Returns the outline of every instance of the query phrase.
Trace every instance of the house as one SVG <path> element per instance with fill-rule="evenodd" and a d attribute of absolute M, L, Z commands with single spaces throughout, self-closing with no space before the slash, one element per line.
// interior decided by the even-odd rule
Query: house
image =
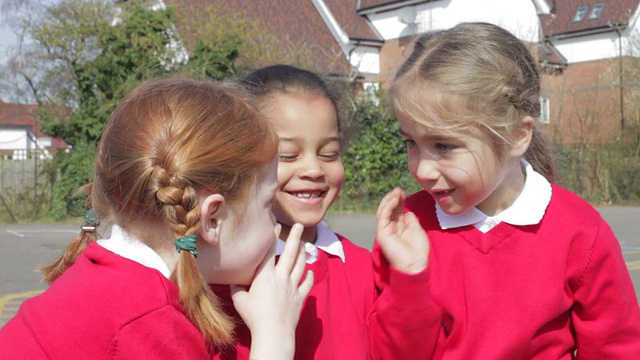
<path fill-rule="evenodd" d="M 69 147 L 63 140 L 49 136 L 42 132 L 39 124 L 37 120 L 38 106 L 34 104 L 18 104 L 6 103 L 0 100 L 0 155 L 1 159 L 23 160 L 32 158 L 45 159 L 51 158 L 53 154 L 65 149 Z"/>
<path fill-rule="evenodd" d="M 383 86 L 392 78 L 399 65 L 412 49 L 413 40 L 422 33 L 450 27 L 465 21 L 484 21 L 502 26 L 528 44 L 539 61 L 543 75 L 541 128 L 556 141 L 568 144 L 613 142 L 624 138 L 629 128 L 638 127 L 640 114 L 635 104 L 637 99 L 638 67 L 633 64 L 640 50 L 640 34 L 638 26 L 639 0 L 496 0 L 488 1 L 466 0 L 260 0 L 167 0 L 166 4 L 182 12 L 207 4 L 214 7 L 223 7 L 228 11 L 238 11 L 261 23 L 264 28 L 307 49 L 308 68 L 326 75 L 358 80 L 366 90 Z"/>

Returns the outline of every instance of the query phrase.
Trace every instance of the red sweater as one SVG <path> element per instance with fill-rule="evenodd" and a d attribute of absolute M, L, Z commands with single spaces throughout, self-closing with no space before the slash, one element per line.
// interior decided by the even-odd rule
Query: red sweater
<path fill-rule="evenodd" d="M 471 225 L 444 231 L 440 229 L 436 216 L 434 201 L 424 190 L 406 199 L 405 208 L 417 215 L 430 240 L 429 274 L 428 287 L 434 302 L 443 309 L 439 337 L 432 358 L 439 359 L 572 359 L 576 350 L 578 359 L 640 359 L 640 311 L 631 280 L 622 256 L 620 245 L 610 228 L 595 209 L 577 196 L 557 186 L 553 186 L 552 198 L 543 218 L 538 225 L 513 226 L 503 222 L 484 234 Z M 376 245 L 373 260 L 381 267 L 378 280 L 383 287 L 388 278 L 386 263 Z M 416 356 L 425 359 L 429 354 L 423 353 Z"/>
<path fill-rule="evenodd" d="M 210 359 L 201 332 L 186 318 L 177 301 L 178 288 L 159 272 L 117 255 L 94 243 L 89 245 L 75 263 L 42 294 L 23 302 L 16 316 L 0 330 L 0 359 L 65 359 Z"/>
<path fill-rule="evenodd" d="M 355 245 L 338 234 L 343 246 L 346 262 L 335 256 L 319 250 L 317 259 L 313 264 L 307 264 L 306 269 L 314 271 L 314 284 L 302 310 L 296 334 L 296 348 L 295 359 L 335 360 L 340 359 L 352 360 L 381 359 L 408 359 L 406 354 L 414 353 L 413 345 L 423 342 L 424 331 L 416 331 L 416 324 L 423 324 L 436 318 L 439 320 L 439 313 L 435 313 L 425 291 L 426 274 L 410 276 L 394 272 L 393 285 L 374 302 L 377 293 L 374 283 L 371 255 L 369 251 Z M 249 359 L 250 334 L 233 307 L 229 294 L 228 286 L 213 285 L 213 289 L 224 301 L 226 311 L 239 319 L 236 331 L 237 342 L 236 346 L 214 356 L 214 359 Z M 406 305 L 406 296 L 418 299 L 414 303 L 401 309 L 397 304 L 401 300 Z"/>

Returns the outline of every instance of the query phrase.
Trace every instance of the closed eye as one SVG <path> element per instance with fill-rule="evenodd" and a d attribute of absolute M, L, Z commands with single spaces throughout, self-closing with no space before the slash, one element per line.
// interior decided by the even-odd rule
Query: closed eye
<path fill-rule="evenodd" d="M 279 154 L 279 160 L 284 162 L 293 161 L 297 158 L 298 155 L 296 154 Z"/>
<path fill-rule="evenodd" d="M 417 145 L 414 140 L 406 139 L 404 141 L 406 147 L 409 148 L 415 148 Z"/>
<path fill-rule="evenodd" d="M 340 153 L 323 153 L 319 154 L 320 157 L 327 160 L 332 160 L 337 159 L 340 157 Z"/>
<path fill-rule="evenodd" d="M 455 145 L 446 143 L 436 143 L 435 146 L 436 150 L 440 152 L 447 152 L 455 149 L 456 147 Z"/>

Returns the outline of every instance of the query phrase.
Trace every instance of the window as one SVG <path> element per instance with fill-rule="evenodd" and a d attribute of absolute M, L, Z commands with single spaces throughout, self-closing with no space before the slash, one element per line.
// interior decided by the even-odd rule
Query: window
<path fill-rule="evenodd" d="M 580 22 L 584 17 L 588 9 L 588 7 L 586 6 L 582 6 L 578 8 L 574 17 L 572 20 L 572 22 Z"/>
<path fill-rule="evenodd" d="M 588 19 L 591 20 L 593 20 L 599 18 L 604 8 L 604 4 L 600 3 L 601 4 L 596 4 L 593 8 Z"/>
<path fill-rule="evenodd" d="M 540 97 L 540 117 L 539 119 L 541 123 L 545 124 L 549 124 L 550 122 L 550 102 L 548 97 Z"/>

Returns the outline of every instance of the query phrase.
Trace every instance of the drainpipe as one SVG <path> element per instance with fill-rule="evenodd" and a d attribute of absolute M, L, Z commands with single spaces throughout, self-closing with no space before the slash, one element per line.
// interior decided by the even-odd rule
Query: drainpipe
<path fill-rule="evenodd" d="M 620 104 L 620 126 L 622 132 L 625 126 L 624 107 L 624 97 L 623 74 L 623 68 L 622 47 L 621 36 L 620 25 L 614 26 L 614 30 L 615 30 L 618 36 L 619 58 L 619 88 L 620 92 L 619 96 Z"/>

